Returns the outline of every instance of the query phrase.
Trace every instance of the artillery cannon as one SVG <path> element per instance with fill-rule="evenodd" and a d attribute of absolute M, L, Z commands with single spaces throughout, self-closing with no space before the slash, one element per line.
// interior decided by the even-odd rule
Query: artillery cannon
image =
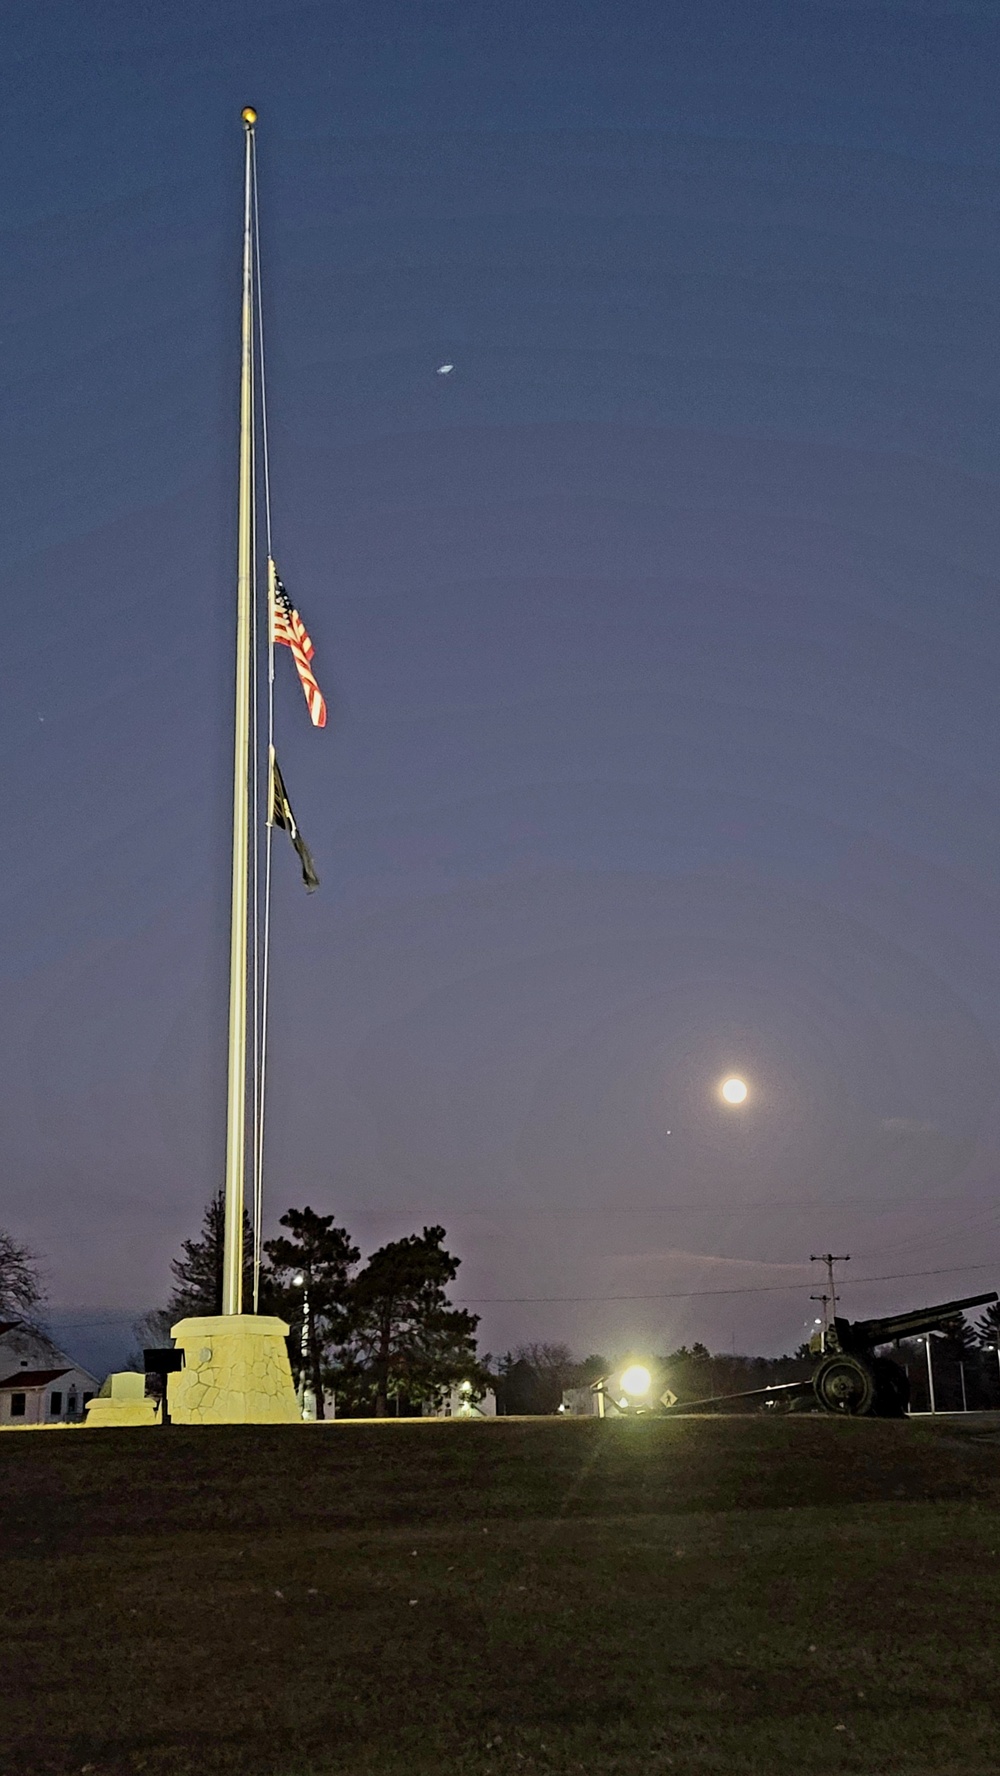
<path fill-rule="evenodd" d="M 854 1415 L 904 1416 L 908 1408 L 909 1382 L 905 1368 L 889 1358 L 875 1354 L 880 1347 L 903 1338 L 945 1329 L 967 1309 L 998 1301 L 997 1291 L 880 1318 L 849 1321 L 838 1316 L 810 1341 L 810 1352 L 820 1358 L 810 1384 L 822 1409 Z"/>
<path fill-rule="evenodd" d="M 682 1413 L 719 1409 L 751 1409 L 753 1404 L 794 1410 L 816 1405 L 826 1411 L 858 1416 L 903 1417 L 908 1410 L 909 1380 L 903 1365 L 877 1353 L 882 1346 L 907 1337 L 946 1329 L 968 1309 L 997 1302 L 997 1290 L 980 1295 L 884 1317 L 852 1321 L 837 1316 L 810 1341 L 810 1353 L 819 1359 L 811 1379 L 690 1402 L 680 1401 L 665 1410 Z"/>

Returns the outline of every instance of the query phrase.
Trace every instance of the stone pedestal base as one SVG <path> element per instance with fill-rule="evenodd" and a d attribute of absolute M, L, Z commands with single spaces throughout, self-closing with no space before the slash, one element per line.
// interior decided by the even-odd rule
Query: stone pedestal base
<path fill-rule="evenodd" d="M 156 1403 L 145 1395 L 145 1379 L 143 1375 L 132 1371 L 109 1374 L 102 1386 L 99 1395 L 86 1403 L 86 1423 L 88 1427 L 153 1426 L 158 1417 Z"/>
<path fill-rule="evenodd" d="M 158 1421 L 157 1405 L 152 1399 L 142 1400 L 125 1400 L 95 1397 L 86 1404 L 86 1423 L 87 1427 L 106 1428 L 129 1426 L 154 1426 Z"/>
<path fill-rule="evenodd" d="M 273 1423 L 302 1422 L 286 1349 L 287 1324 L 276 1317 L 249 1315 L 222 1315 L 183 1319 L 170 1329 L 176 1346 L 184 1351 L 185 1367 L 167 1376 L 168 1410 L 174 1424 Z"/>

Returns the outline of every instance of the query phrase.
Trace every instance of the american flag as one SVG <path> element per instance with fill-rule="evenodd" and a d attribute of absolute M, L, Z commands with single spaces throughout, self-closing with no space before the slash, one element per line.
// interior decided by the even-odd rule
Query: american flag
<path fill-rule="evenodd" d="M 313 725 L 322 729 L 326 723 L 326 705 L 310 664 L 314 651 L 313 644 L 272 563 L 271 636 L 273 644 L 284 644 L 290 648 L 302 687 Z"/>

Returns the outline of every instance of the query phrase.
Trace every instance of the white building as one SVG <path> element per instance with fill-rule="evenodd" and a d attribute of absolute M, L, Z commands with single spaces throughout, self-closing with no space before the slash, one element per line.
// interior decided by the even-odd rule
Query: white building
<path fill-rule="evenodd" d="M 561 1414 L 568 1416 L 601 1416 L 601 1403 L 598 1392 L 599 1384 L 570 1387 L 563 1390 L 562 1401 L 558 1409 Z"/>
<path fill-rule="evenodd" d="M 451 1388 L 436 1404 L 424 1403 L 423 1416 L 458 1418 L 496 1417 L 496 1395 L 491 1389 L 477 1399 L 472 1398 L 472 1391 L 467 1383 Z"/>
<path fill-rule="evenodd" d="M 77 1365 L 44 1334 L 29 1329 L 15 1322 L 0 1322 L 0 1427 L 63 1423 L 83 1420 L 86 1402 L 96 1395 L 99 1386 L 97 1378 Z"/>

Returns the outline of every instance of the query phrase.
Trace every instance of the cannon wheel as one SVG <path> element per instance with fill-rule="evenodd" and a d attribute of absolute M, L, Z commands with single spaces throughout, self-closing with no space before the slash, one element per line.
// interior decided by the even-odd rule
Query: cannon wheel
<path fill-rule="evenodd" d="M 858 1358 L 845 1354 L 829 1354 L 820 1364 L 813 1378 L 813 1385 L 817 1400 L 824 1410 L 858 1416 L 870 1413 L 875 1400 L 876 1386 L 875 1379 L 868 1367 Z"/>

